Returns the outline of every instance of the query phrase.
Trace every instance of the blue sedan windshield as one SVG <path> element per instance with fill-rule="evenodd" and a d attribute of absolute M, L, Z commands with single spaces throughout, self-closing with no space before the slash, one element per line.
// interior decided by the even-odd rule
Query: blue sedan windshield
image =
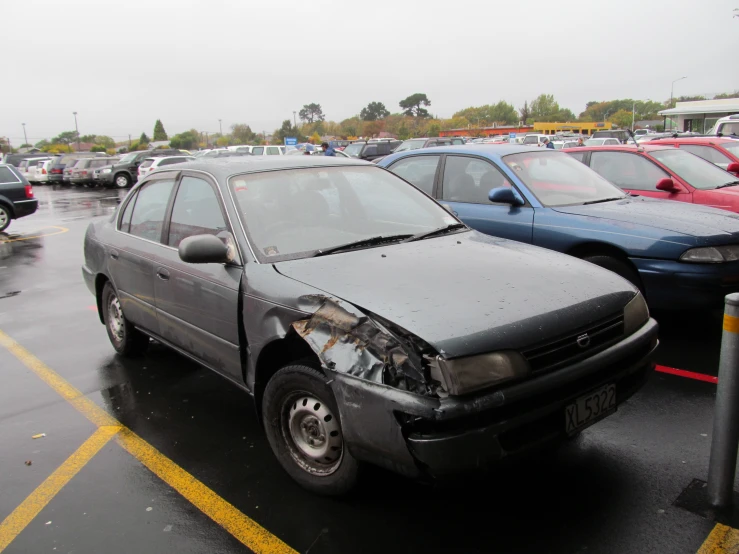
<path fill-rule="evenodd" d="M 625 193 L 620 189 L 569 155 L 563 153 L 542 151 L 540 152 L 526 152 L 503 157 L 503 161 L 520 179 L 544 206 L 549 207 L 590 203 L 626 197 Z"/>

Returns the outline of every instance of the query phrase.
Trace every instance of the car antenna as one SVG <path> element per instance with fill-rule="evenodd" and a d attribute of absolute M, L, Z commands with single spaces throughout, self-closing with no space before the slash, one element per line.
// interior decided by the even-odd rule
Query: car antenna
<path fill-rule="evenodd" d="M 629 135 L 633 141 L 635 145 L 639 151 L 643 151 L 638 143 L 635 138 L 633 131 L 629 129 L 627 131 Z"/>

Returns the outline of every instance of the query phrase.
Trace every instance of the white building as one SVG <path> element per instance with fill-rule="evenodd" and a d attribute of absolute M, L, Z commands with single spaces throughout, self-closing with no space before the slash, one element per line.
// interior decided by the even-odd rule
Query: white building
<path fill-rule="evenodd" d="M 681 131 L 691 131 L 699 133 L 704 133 L 709 130 L 719 118 L 739 113 L 739 98 L 731 99 L 707 100 L 683 102 L 676 103 L 676 107 L 660 111 L 659 114 L 665 117 L 665 130 L 674 129 Z"/>

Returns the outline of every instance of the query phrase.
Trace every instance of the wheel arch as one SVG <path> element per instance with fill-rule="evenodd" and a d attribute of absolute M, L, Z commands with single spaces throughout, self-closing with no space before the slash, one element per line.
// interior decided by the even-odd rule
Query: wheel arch
<path fill-rule="evenodd" d="M 643 283 L 637 267 L 633 263 L 625 251 L 618 247 L 611 244 L 594 241 L 589 241 L 575 245 L 564 253 L 582 259 L 592 256 L 607 256 L 618 260 L 627 265 L 639 278 L 643 289 Z"/>
<path fill-rule="evenodd" d="M 15 213 L 13 202 L 3 196 L 0 196 L 0 205 L 8 209 L 12 220 L 16 218 Z"/>
<path fill-rule="evenodd" d="M 98 315 L 100 320 L 102 324 L 105 324 L 103 316 L 102 303 L 102 294 L 106 283 L 112 282 L 106 275 L 102 273 L 98 273 L 95 278 L 95 292 Z"/>

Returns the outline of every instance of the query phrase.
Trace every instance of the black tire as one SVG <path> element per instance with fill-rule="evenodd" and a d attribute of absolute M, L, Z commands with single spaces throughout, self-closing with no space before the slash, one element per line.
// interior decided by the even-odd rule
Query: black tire
<path fill-rule="evenodd" d="M 111 343 L 116 351 L 122 355 L 132 357 L 143 354 L 147 350 L 149 343 L 149 337 L 134 327 L 125 317 L 121 308 L 117 293 L 109 281 L 104 286 L 102 293 L 102 300 L 103 320 Z M 119 315 L 112 314 L 112 310 L 118 311 Z M 114 317 L 118 324 L 110 322 Z"/>
<path fill-rule="evenodd" d="M 641 281 L 637 272 L 625 262 L 613 257 L 604 255 L 595 255 L 593 256 L 588 256 L 583 258 L 584 260 L 611 271 L 629 281 L 643 293 L 644 293 Z"/>
<path fill-rule="evenodd" d="M 10 209 L 6 206 L 0 203 L 0 232 L 1 232 L 8 228 L 12 219 L 12 215 Z"/>
<path fill-rule="evenodd" d="M 349 452 L 343 440 L 340 417 L 335 399 L 324 374 L 306 365 L 295 364 L 282 368 L 267 382 L 262 403 L 262 413 L 266 434 L 273 452 L 286 472 L 303 487 L 318 494 L 336 496 L 348 493 L 355 486 L 360 464 Z M 308 445 L 305 441 L 316 441 L 317 446 L 312 442 Z M 307 398 L 315 401 L 306 403 Z M 311 456 L 305 455 L 310 450 Z"/>
<path fill-rule="evenodd" d="M 131 180 L 130 176 L 125 173 L 119 173 L 114 176 L 113 186 L 120 189 L 129 188 L 131 184 Z"/>

